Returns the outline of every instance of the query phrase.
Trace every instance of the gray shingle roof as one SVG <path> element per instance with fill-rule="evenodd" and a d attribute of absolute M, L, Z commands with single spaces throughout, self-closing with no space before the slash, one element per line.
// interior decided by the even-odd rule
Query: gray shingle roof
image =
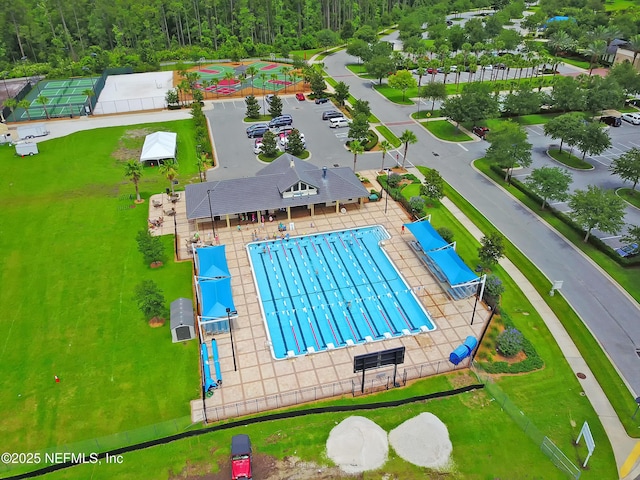
<path fill-rule="evenodd" d="M 313 204 L 321 204 L 363 197 L 368 197 L 369 193 L 349 167 L 327 168 L 325 177 L 323 177 L 323 169 L 317 167 L 286 153 L 261 170 L 253 177 L 210 182 L 187 185 L 185 190 L 187 219 L 209 218 L 211 214 L 221 216 L 261 210 L 269 210 Z M 318 192 L 316 195 L 283 198 L 281 194 L 299 181 L 317 188 Z"/>

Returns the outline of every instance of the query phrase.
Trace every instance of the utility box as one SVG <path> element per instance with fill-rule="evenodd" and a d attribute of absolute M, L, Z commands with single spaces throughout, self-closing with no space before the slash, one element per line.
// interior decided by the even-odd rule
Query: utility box
<path fill-rule="evenodd" d="M 46 125 L 47 124 L 31 124 L 27 125 L 22 125 L 17 127 L 17 134 L 19 139 L 28 139 L 47 135 L 50 133 Z"/>
<path fill-rule="evenodd" d="M 36 143 L 24 142 L 20 142 L 15 144 L 16 154 L 22 157 L 29 155 L 33 155 L 39 153 L 38 147 Z"/>

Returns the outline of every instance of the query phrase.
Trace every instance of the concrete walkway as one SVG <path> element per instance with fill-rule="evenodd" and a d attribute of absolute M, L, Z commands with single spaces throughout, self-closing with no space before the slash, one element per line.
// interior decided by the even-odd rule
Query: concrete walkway
<path fill-rule="evenodd" d="M 586 378 L 577 377 L 586 395 L 600 419 L 611 444 L 619 471 L 638 441 L 628 436 L 616 413 L 599 384 L 567 332 L 558 318 L 538 292 L 517 267 L 508 258 L 503 258 L 499 263 L 518 285 L 540 315 L 562 351 L 574 374 L 583 373 Z M 445 197 L 441 202 L 479 242 L 484 235 L 458 207 Z M 640 465 L 636 464 L 634 469 L 623 479 L 636 479 L 640 473 Z M 423 176 L 418 169 L 413 168 L 408 170 L 422 180 Z"/>

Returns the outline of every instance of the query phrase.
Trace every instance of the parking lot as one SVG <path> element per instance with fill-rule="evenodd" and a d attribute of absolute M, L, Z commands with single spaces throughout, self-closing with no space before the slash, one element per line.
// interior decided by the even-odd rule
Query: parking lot
<path fill-rule="evenodd" d="M 219 166 L 208 173 L 208 180 L 219 180 L 252 176 L 266 165 L 257 158 L 253 151 L 255 139 L 247 138 L 246 129 L 251 123 L 244 123 L 246 108 L 245 100 L 236 100 L 214 101 L 211 108 L 208 104 L 205 111 L 210 121 L 214 140 L 214 146 Z M 281 96 L 283 104 L 283 114 L 293 115 L 293 126 L 305 135 L 306 145 L 312 156 L 307 160 L 317 166 L 352 166 L 353 156 L 345 147 L 349 128 L 330 129 L 327 122 L 321 119 L 322 112 L 336 108 L 330 103 L 317 105 L 311 100 L 299 101 L 293 95 Z M 365 154 L 358 158 L 358 169 L 374 165 L 373 157 L 368 163 L 366 158 L 375 154 Z M 257 96 L 260 105 L 264 108 L 262 96 Z"/>
<path fill-rule="evenodd" d="M 640 127 L 623 121 L 621 127 L 612 127 L 607 130 L 611 138 L 612 146 L 600 155 L 586 156 L 585 160 L 594 166 L 594 170 L 578 170 L 570 169 L 573 179 L 571 190 L 584 189 L 589 185 L 594 185 L 607 189 L 615 189 L 623 187 L 631 187 L 631 183 L 625 182 L 618 176 L 610 174 L 609 167 L 615 159 L 632 148 L 640 148 Z M 547 156 L 546 151 L 551 144 L 559 145 L 558 141 L 545 136 L 542 124 L 525 127 L 529 134 L 529 140 L 533 147 L 533 163 L 529 168 L 516 171 L 514 177 L 524 180 L 533 169 L 543 166 L 563 166 Z M 595 230 L 591 233 L 600 238 L 613 248 L 618 248 L 624 244 L 620 237 L 626 233 L 626 228 L 618 235 L 612 235 Z M 628 205 L 625 211 L 625 223 L 633 225 L 640 225 L 640 210 Z M 557 202 L 552 204 L 554 208 L 564 212 L 569 212 L 568 202 Z M 573 153 L 580 158 L 581 153 L 574 149 Z M 562 150 L 569 148 L 565 145 Z"/>

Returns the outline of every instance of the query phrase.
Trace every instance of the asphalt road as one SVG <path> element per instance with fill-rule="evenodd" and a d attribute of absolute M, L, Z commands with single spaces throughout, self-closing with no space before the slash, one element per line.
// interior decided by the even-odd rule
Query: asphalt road
<path fill-rule="evenodd" d="M 615 284 L 596 266 L 563 238 L 538 220 L 536 216 L 475 170 L 470 163 L 484 154 L 487 144 L 481 141 L 461 144 L 443 142 L 436 139 L 423 128 L 408 117 L 416 106 L 399 106 L 390 102 L 372 89 L 370 81 L 361 79 L 351 74 L 344 65 L 358 61 L 342 51 L 323 59 L 326 69 L 331 76 L 348 84 L 354 97 L 369 101 L 375 115 L 397 135 L 408 128 L 420 139 L 417 144 L 410 145 L 407 157 L 407 162 L 436 168 L 448 182 L 481 212 L 547 276 L 550 288 L 552 281 L 560 280 L 564 282 L 562 293 L 602 345 L 634 393 L 640 391 L 640 360 L 635 349 L 640 347 L 640 306 Z M 540 136 L 539 145 L 553 142 Z M 620 129 L 621 133 L 634 131 L 625 127 Z"/>

